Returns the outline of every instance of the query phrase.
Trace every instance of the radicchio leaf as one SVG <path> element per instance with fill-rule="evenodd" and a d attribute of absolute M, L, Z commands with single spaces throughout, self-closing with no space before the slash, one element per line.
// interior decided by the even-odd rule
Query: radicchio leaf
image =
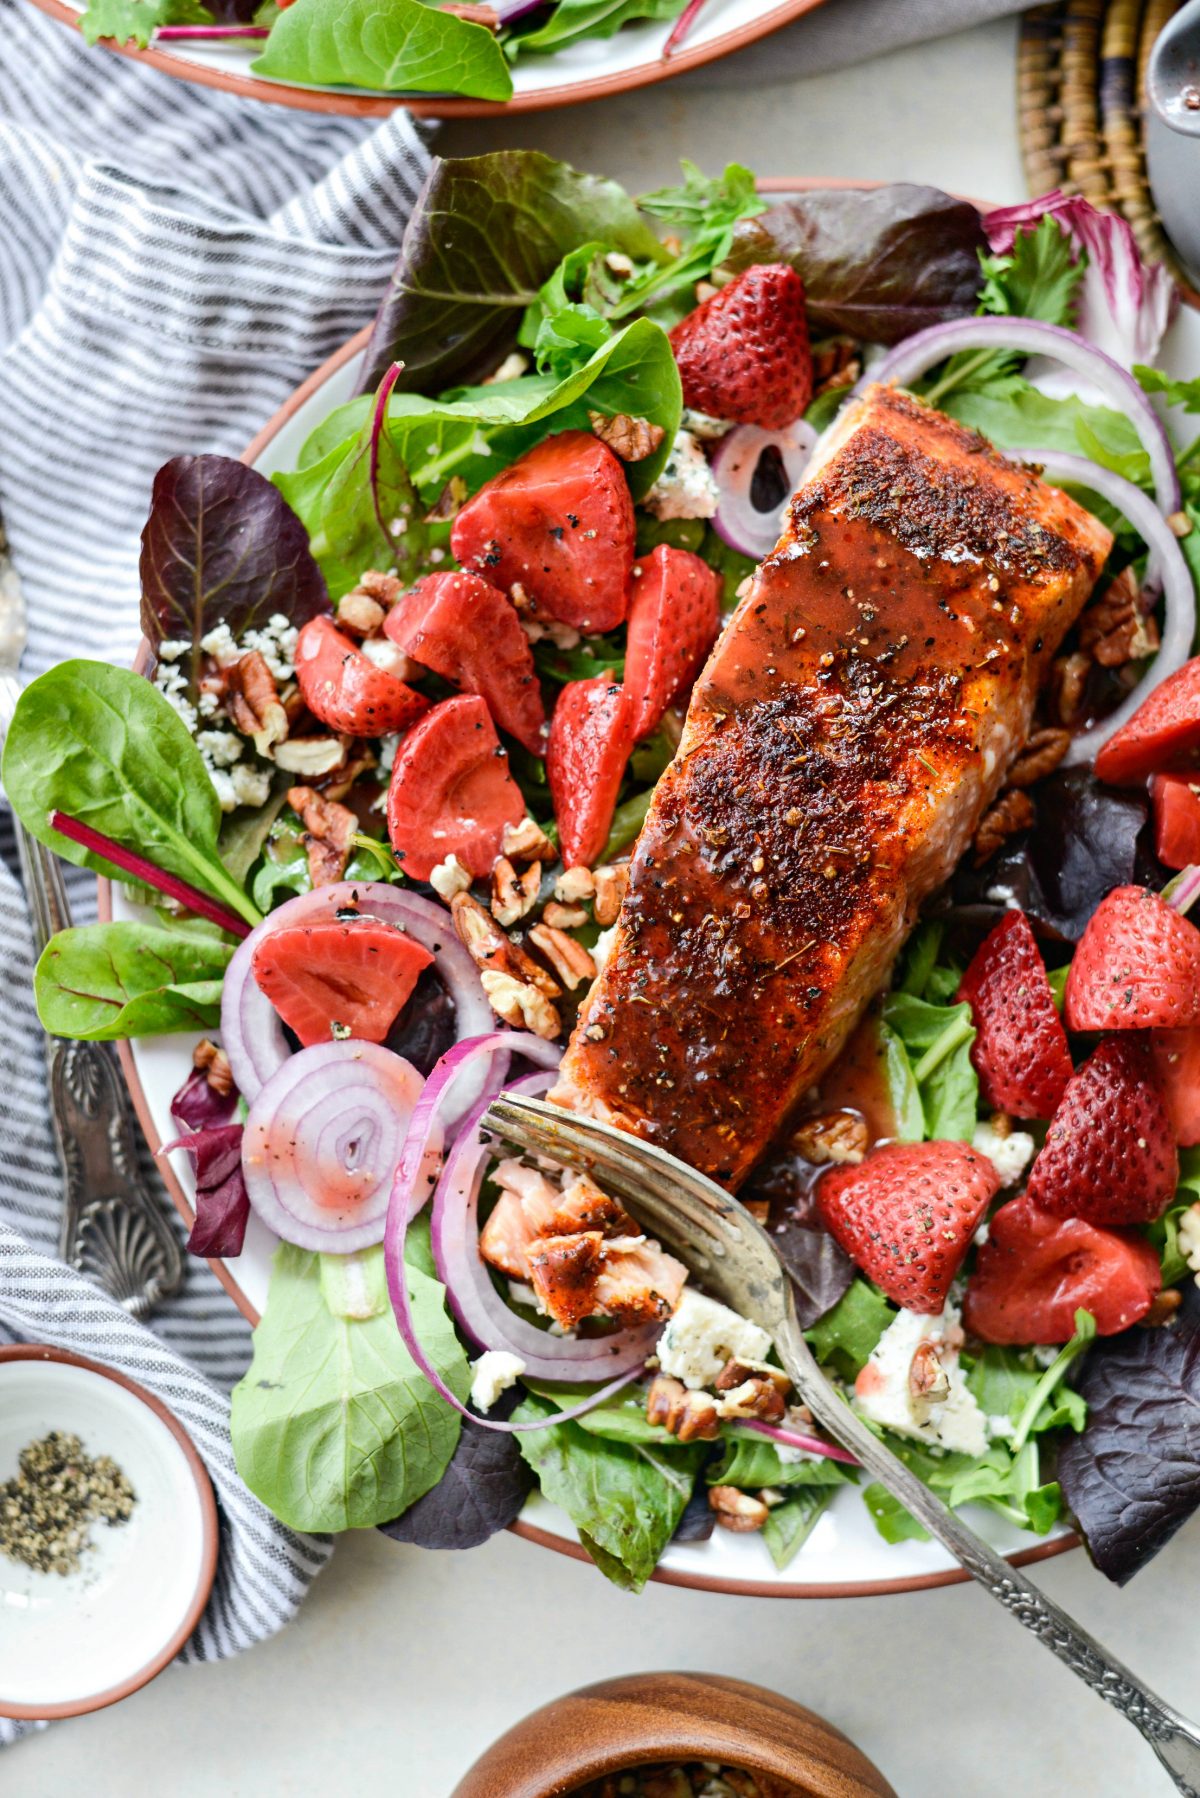
<path fill-rule="evenodd" d="M 1058 1450 L 1058 1477 L 1097 1566 L 1115 1583 L 1123 1585 L 1163 1548 L 1200 1504 L 1200 1300 L 1191 1281 L 1189 1293 L 1175 1321 L 1167 1327 L 1135 1328 L 1095 1343 L 1089 1351 L 1078 1385 L 1088 1405 L 1087 1424 L 1080 1435 L 1067 1437 Z"/>
<path fill-rule="evenodd" d="M 143 532 L 140 564 L 142 630 L 156 654 L 163 640 L 186 641 L 191 649 L 177 661 L 194 698 L 201 660 L 200 638 L 223 622 L 235 639 L 280 612 L 295 626 L 331 610 L 325 580 L 311 553 L 306 530 L 277 489 L 256 470 L 229 456 L 205 454 L 179 456 L 165 463 L 155 476 L 150 514 Z"/>
<path fill-rule="evenodd" d="M 440 1481 L 412 1505 L 401 1517 L 377 1527 L 395 1540 L 430 1549 L 467 1549 L 480 1545 L 517 1518 L 532 1483 L 532 1475 L 521 1455 L 516 1436 L 485 1429 L 465 1418 L 456 1449 Z"/>
<path fill-rule="evenodd" d="M 784 1150 L 761 1163 L 743 1197 L 766 1199 L 771 1203 L 771 1220 L 767 1226 L 775 1247 L 792 1281 L 797 1315 L 802 1327 L 808 1329 L 829 1311 L 849 1288 L 855 1276 L 855 1264 L 823 1226 L 816 1201 L 816 1183 L 812 1166 Z"/>
<path fill-rule="evenodd" d="M 788 262 L 804 281 L 810 320 L 821 329 L 847 332 L 865 341 L 894 343 L 927 326 L 974 313 L 981 284 L 979 253 L 987 250 L 987 240 L 976 207 L 933 188 L 901 183 L 870 190 L 820 190 L 797 197 L 737 225 L 728 265 L 739 272 L 755 263 Z"/>
<path fill-rule="evenodd" d="M 368 341 L 359 392 L 373 391 L 392 362 L 403 360 L 402 390 L 426 392 L 483 377 L 512 344 L 523 313 L 565 254 L 589 242 L 602 242 L 637 259 L 660 258 L 665 254 L 628 195 L 616 184 L 582 173 L 539 152 L 509 150 L 463 159 L 435 159 L 404 234 L 400 255 Z"/>
<path fill-rule="evenodd" d="M 699 1478 L 676 1527 L 672 1542 L 695 1542 L 708 1540 L 714 1532 L 716 1517 L 708 1499 L 708 1488 Z"/>
<path fill-rule="evenodd" d="M 241 1156 L 243 1125 L 231 1122 L 238 1100 L 236 1088 L 224 1095 L 215 1091 L 201 1069 L 193 1069 L 171 1101 L 171 1115 L 187 1132 L 160 1152 L 164 1154 L 179 1147 L 193 1156 L 196 1171 L 195 1218 L 187 1243 L 189 1252 L 198 1256 L 233 1258 L 241 1253 L 250 1210 L 242 1168 Z"/>

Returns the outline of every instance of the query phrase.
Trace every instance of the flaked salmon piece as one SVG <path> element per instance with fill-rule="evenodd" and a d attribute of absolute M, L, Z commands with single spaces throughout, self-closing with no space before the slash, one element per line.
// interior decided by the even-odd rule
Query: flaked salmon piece
<path fill-rule="evenodd" d="M 982 438 L 897 390 L 875 386 L 846 411 L 817 469 L 792 500 L 782 541 L 760 567 L 695 686 L 678 752 L 659 783 L 636 848 L 612 951 L 583 1006 L 552 1098 L 638 1132 L 734 1189 L 837 1054 L 886 975 L 923 902 L 950 874 L 1028 734 L 1037 691 L 1064 636 L 1085 602 L 1112 544 L 1109 532 L 1073 500 L 1000 457 Z"/>
<path fill-rule="evenodd" d="M 545 1234 L 560 1235 L 597 1230 L 605 1237 L 633 1237 L 639 1235 L 639 1227 L 618 1202 L 605 1193 L 585 1174 L 580 1173 L 565 1188 Z"/>
<path fill-rule="evenodd" d="M 498 1161 L 491 1176 L 501 1189 L 500 1195 L 480 1234 L 480 1253 L 489 1264 L 517 1280 L 525 1281 L 529 1278 L 528 1251 L 531 1244 L 551 1229 L 555 1213 L 563 1201 L 563 1192 L 541 1172 L 514 1158 Z"/>
<path fill-rule="evenodd" d="M 675 1307 L 688 1273 L 685 1267 L 655 1244 L 642 1237 L 607 1239 L 597 1229 L 543 1238 L 529 1249 L 529 1280 L 543 1309 L 565 1329 L 573 1329 L 589 1317 L 607 1316 L 627 1325 L 663 1320 Z"/>

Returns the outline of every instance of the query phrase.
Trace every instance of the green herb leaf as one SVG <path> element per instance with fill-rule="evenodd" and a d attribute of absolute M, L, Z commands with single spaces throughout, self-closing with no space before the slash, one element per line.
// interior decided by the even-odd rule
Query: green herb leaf
<path fill-rule="evenodd" d="M 903 990 L 886 995 L 882 1009 L 883 1021 L 904 1046 L 922 1105 L 925 1137 L 971 1142 L 978 1116 L 978 1079 L 969 1055 L 976 1036 L 968 1003 L 952 1005 L 934 1004 Z"/>
<path fill-rule="evenodd" d="M 1163 395 L 1169 407 L 1179 407 L 1189 414 L 1200 413 L 1200 376 L 1189 378 L 1177 378 L 1165 372 L 1142 365 L 1134 365 L 1133 373 L 1146 393 Z"/>
<path fill-rule="evenodd" d="M 558 50 L 585 37 L 610 38 L 626 23 L 643 19 L 660 20 L 673 18 L 682 10 L 683 0 L 558 0 L 545 22 L 532 31 L 513 34 L 508 43 L 509 54 L 515 58 L 523 53 L 544 53 Z"/>
<path fill-rule="evenodd" d="M 360 87 L 388 92 L 447 93 L 494 101 L 507 101 L 512 95 L 512 78 L 502 49 L 493 31 L 416 0 L 318 0 L 296 0 L 276 20 L 264 49 L 251 66 L 254 73 L 308 85 Z"/>
<path fill-rule="evenodd" d="M 310 527 L 311 547 L 335 601 L 355 587 L 364 568 L 394 570 L 407 586 L 420 572 L 429 544 L 429 534 L 415 487 L 391 430 L 384 428 L 374 440 L 373 411 L 367 415 L 356 436 L 321 489 L 315 530 Z"/>
<path fill-rule="evenodd" d="M 746 1490 L 756 1491 L 764 1487 L 832 1487 L 852 1481 L 856 1475 L 854 1469 L 827 1457 L 796 1459 L 785 1458 L 771 1440 L 751 1434 L 738 1434 L 726 1438 L 722 1454 L 705 1469 L 705 1477 L 708 1485 L 731 1485 Z"/>
<path fill-rule="evenodd" d="M 1075 252 L 1072 239 L 1053 215 L 1045 213 L 1034 228 L 1017 228 L 1011 251 L 1005 255 L 980 254 L 980 264 L 984 279 L 979 309 L 983 313 L 1019 317 L 1065 326 L 1073 326 L 1080 287 L 1088 263 L 1085 251 Z"/>
<path fill-rule="evenodd" d="M 1075 1311 L 1075 1334 L 1063 1347 L 1049 1368 L 1043 1372 L 1017 1418 L 1010 1446 L 1015 1454 L 1021 1450 L 1034 1430 L 1047 1427 L 1038 1421 L 1041 1413 L 1061 1384 L 1068 1370 L 1096 1337 L 1096 1325 L 1093 1316 L 1084 1309 Z"/>
<path fill-rule="evenodd" d="M 868 1359 L 883 1333 L 896 1315 L 896 1311 L 876 1288 L 861 1278 L 856 1278 L 838 1302 L 806 1334 L 819 1361 L 830 1364 L 845 1380 L 853 1381 Z"/>
<path fill-rule="evenodd" d="M 831 1489 L 809 1487 L 792 1489 L 784 1502 L 771 1507 L 761 1532 L 762 1538 L 776 1567 L 781 1570 L 789 1565 L 809 1537 L 815 1524 L 833 1496 Z"/>
<path fill-rule="evenodd" d="M 223 976 L 235 947 L 216 935 L 122 921 L 68 929 L 55 934 L 40 957 L 34 973 L 35 998 L 42 1026 L 52 1035 L 85 1040 L 107 1040 L 215 1028 L 219 1023 Z"/>
<path fill-rule="evenodd" d="M 327 1257 L 324 1262 L 354 1263 L 323 1271 L 322 1258 L 285 1243 L 276 1252 L 266 1310 L 254 1336 L 253 1363 L 232 1394 L 231 1431 L 237 1469 L 251 1490 L 288 1526 L 310 1532 L 370 1527 L 394 1519 L 437 1483 L 454 1453 L 461 1418 L 436 1394 L 406 1352 L 387 1299 L 381 1248 L 353 1257 Z M 416 1323 L 425 1349 L 451 1389 L 464 1399 L 470 1384 L 466 1358 L 444 1309 L 444 1289 L 411 1264 L 407 1275 Z"/>
<path fill-rule="evenodd" d="M 79 20 L 80 28 L 89 46 L 104 38 L 119 44 L 133 43 L 144 49 L 148 46 L 156 28 L 168 24 L 205 24 L 213 22 L 213 13 L 198 0 L 91 0 Z"/>

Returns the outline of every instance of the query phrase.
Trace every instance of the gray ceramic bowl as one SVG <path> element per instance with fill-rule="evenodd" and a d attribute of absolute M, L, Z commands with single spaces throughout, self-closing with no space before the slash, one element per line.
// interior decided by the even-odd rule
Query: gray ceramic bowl
<path fill-rule="evenodd" d="M 1190 270 L 1195 284 L 1200 285 L 1200 0 L 1187 0 L 1157 38 L 1147 69 L 1146 153 L 1151 190 L 1164 226 L 1177 251 Z"/>

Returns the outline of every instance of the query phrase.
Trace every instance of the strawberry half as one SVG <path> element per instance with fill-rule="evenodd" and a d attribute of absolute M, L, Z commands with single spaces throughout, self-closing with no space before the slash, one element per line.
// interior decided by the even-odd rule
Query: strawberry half
<path fill-rule="evenodd" d="M 1065 993 L 1065 1015 L 1068 1028 L 1079 1031 L 1185 1027 L 1200 1024 L 1200 932 L 1153 891 L 1125 885 L 1107 895 L 1087 925 L 1072 962 Z"/>
<path fill-rule="evenodd" d="M 1178 1180 L 1178 1159 L 1168 1111 L 1155 1078 L 1149 1046 L 1144 1038 L 1123 1035 L 1106 1038 L 1071 1079 L 1031 1171 L 1027 1195 L 1044 1210 L 1058 1216 L 1079 1216 L 1096 1225 L 1123 1226 L 1148 1222 L 1159 1216 L 1173 1197 Z"/>
<path fill-rule="evenodd" d="M 1071 1078 L 1072 1066 L 1066 1035 L 1055 1006 L 1042 957 L 1027 918 L 1021 910 L 1009 910 L 989 934 L 967 968 L 957 996 L 970 1004 L 977 1035 L 971 1054 L 987 1104 L 1022 1118 L 1051 1118 Z"/>
<path fill-rule="evenodd" d="M 1151 787 L 1155 834 L 1155 853 L 1164 866 L 1179 871 L 1200 860 L 1200 779 L 1197 775 L 1161 774 L 1154 777 Z"/>
<path fill-rule="evenodd" d="M 794 422 L 804 411 L 812 395 L 813 377 L 803 282 L 794 270 L 783 264 L 753 265 L 681 321 L 669 334 L 682 382 L 684 402 L 688 408 L 726 420 L 778 430 Z"/>
<path fill-rule="evenodd" d="M 816 1187 L 818 1208 L 828 1231 L 867 1275 L 898 1305 L 922 1314 L 937 1314 L 943 1309 L 952 1282 L 968 1250 L 974 1232 L 1000 1183 L 992 1162 L 963 1144 L 941 1140 L 918 1144 L 889 1144 L 875 1150 L 860 1165 L 842 1167 L 824 1175 Z"/>
<path fill-rule="evenodd" d="M 1194 657 L 1160 683 L 1127 722 L 1101 748 L 1095 760 L 1096 778 L 1114 784 L 1138 784 L 1154 773 L 1177 763 L 1200 746 L 1200 657 Z"/>
<path fill-rule="evenodd" d="M 252 959 L 253 979 L 304 1047 L 335 1040 L 340 1034 L 381 1044 L 413 991 L 420 974 L 434 959 L 430 951 L 398 927 L 366 915 L 283 927 L 267 933 L 258 944 Z"/>
<path fill-rule="evenodd" d="M 1151 1047 L 1155 1073 L 1177 1144 L 1183 1148 L 1200 1144 L 1200 1028 L 1151 1031 Z"/>
<path fill-rule="evenodd" d="M 559 844 L 564 866 L 591 865 L 599 858 L 611 826 L 621 780 L 633 744 L 631 703 L 627 689 L 602 675 L 569 684 L 562 689 L 552 718 L 547 751 L 547 773 L 559 835 Z"/>
<path fill-rule="evenodd" d="M 391 673 L 376 666 L 350 637 L 337 629 L 331 618 L 320 616 L 307 620 L 298 634 L 295 656 L 296 676 L 302 698 L 313 716 L 337 733 L 370 738 L 407 729 L 429 710 L 431 701 Z"/>
<path fill-rule="evenodd" d="M 1074 1311 L 1082 1307 L 1093 1315 L 1099 1335 L 1117 1334 L 1144 1316 L 1161 1287 L 1159 1256 L 1140 1234 L 1095 1227 L 1081 1218 L 1060 1219 L 1041 1210 L 1026 1193 L 1002 1206 L 990 1220 L 988 1239 L 980 1251 L 968 1284 L 963 1315 L 966 1328 L 986 1342 L 1005 1345 L 1061 1344 L 1074 1335 Z"/>
<path fill-rule="evenodd" d="M 670 702 L 692 681 L 717 636 L 721 579 L 699 556 L 661 543 L 635 567 L 629 616 L 624 681 L 632 700 L 634 738 L 640 740 L 655 730 Z"/>
<path fill-rule="evenodd" d="M 537 756 L 545 753 L 545 712 L 531 647 L 514 607 L 506 595 L 474 573 L 459 571 L 426 575 L 390 610 L 384 624 L 385 633 L 411 657 L 461 690 L 482 696 L 494 721 Z"/>
<path fill-rule="evenodd" d="M 426 881 L 435 867 L 452 853 L 474 878 L 489 875 L 499 854 L 505 825 L 518 823 L 525 814 L 524 800 L 508 769 L 508 762 L 482 698 L 464 695 L 438 703 L 401 742 L 394 761 L 387 802 L 388 837 L 406 875 Z"/>
<path fill-rule="evenodd" d="M 519 582 L 538 615 L 558 620 L 585 632 L 608 631 L 626 620 L 636 535 L 633 504 L 622 464 L 605 444 L 588 432 L 573 430 L 551 435 L 484 485 L 460 510 L 452 526 L 451 543 L 456 560 L 506 591 Z"/>

